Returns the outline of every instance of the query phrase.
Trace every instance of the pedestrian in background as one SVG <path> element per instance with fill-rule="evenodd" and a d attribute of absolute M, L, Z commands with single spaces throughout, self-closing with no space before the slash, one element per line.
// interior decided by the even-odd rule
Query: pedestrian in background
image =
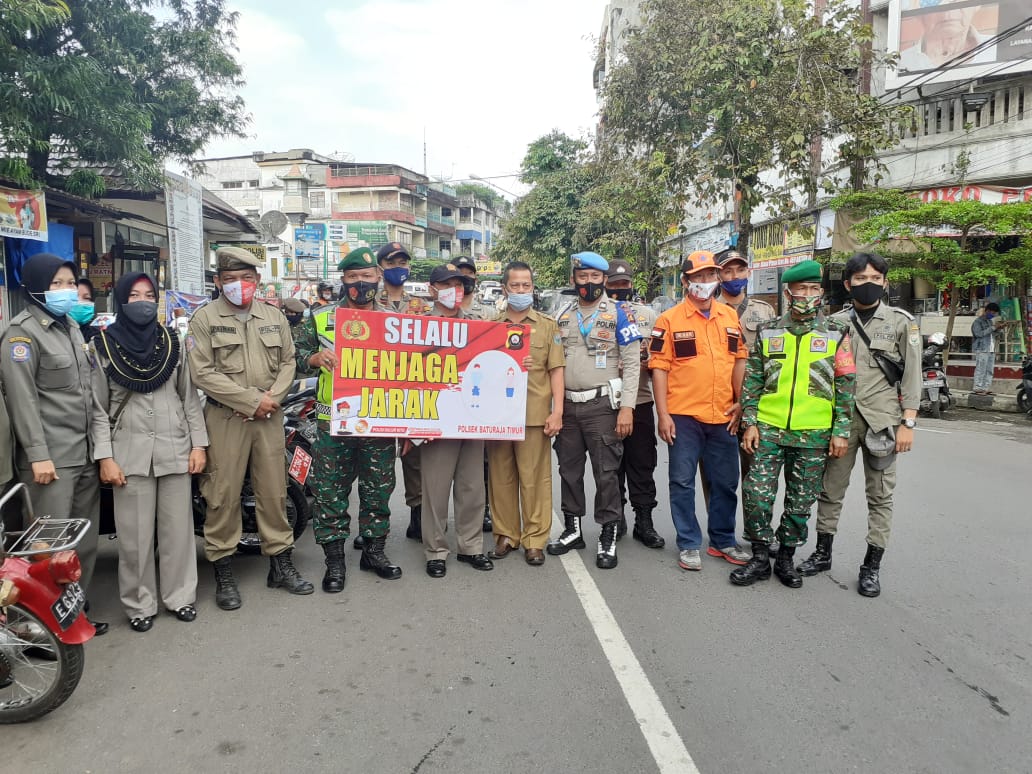
<path fill-rule="evenodd" d="M 980 309 L 971 326 L 973 340 L 972 351 L 975 356 L 975 364 L 973 393 L 977 395 L 992 395 L 991 387 L 994 376 L 996 345 L 996 333 L 1002 329 L 1004 321 L 995 319 L 1000 315 L 1001 309 L 995 302 L 990 302 Z"/>
<path fill-rule="evenodd" d="M 114 517 L 118 538 L 118 579 L 120 599 L 133 631 L 151 630 L 159 601 L 183 623 L 196 619 L 197 564 L 192 515 L 191 476 L 204 472 L 208 440 L 200 401 L 181 353 L 178 335 L 158 322 L 157 285 L 146 273 L 128 272 L 119 279 L 112 294 L 116 320 L 95 338 L 90 349 L 98 364 L 92 373 L 93 413 L 91 435 L 102 482 L 113 486 Z M 160 593 L 154 554 L 160 561 Z"/>

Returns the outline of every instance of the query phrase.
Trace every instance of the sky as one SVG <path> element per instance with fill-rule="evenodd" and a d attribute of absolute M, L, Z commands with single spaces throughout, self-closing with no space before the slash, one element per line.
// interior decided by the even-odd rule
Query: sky
<path fill-rule="evenodd" d="M 242 92 L 252 118 L 248 138 L 217 138 L 205 148 L 207 158 L 304 147 L 326 155 L 346 152 L 359 162 L 394 163 L 422 172 L 424 135 L 426 139 L 427 171 L 431 176 L 460 181 L 475 176 L 490 178 L 493 185 L 518 194 L 524 190 L 514 176 L 530 142 L 556 128 L 577 137 L 592 133 L 597 111 L 591 73 L 606 0 L 243 0 L 232 0 L 230 6 L 238 12 L 238 55 L 247 83 Z"/>

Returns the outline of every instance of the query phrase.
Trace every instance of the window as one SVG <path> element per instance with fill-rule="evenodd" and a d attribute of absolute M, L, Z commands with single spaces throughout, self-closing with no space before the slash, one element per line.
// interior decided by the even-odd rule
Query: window
<path fill-rule="evenodd" d="M 452 208 L 448 207 L 441 207 L 441 217 L 453 217 L 453 212 Z"/>
<path fill-rule="evenodd" d="M 301 181 L 297 180 L 285 180 L 285 193 L 301 193 Z"/>
<path fill-rule="evenodd" d="M 243 181 L 225 181 L 221 184 L 223 189 L 240 189 L 244 187 Z"/>
<path fill-rule="evenodd" d="M 321 191 L 317 192 L 310 192 L 310 206 L 314 209 L 320 209 L 325 208 L 326 205 L 325 192 Z"/>
<path fill-rule="evenodd" d="M 259 180 L 257 179 L 253 179 L 248 181 L 248 186 L 252 188 L 256 188 L 259 187 Z"/>
<path fill-rule="evenodd" d="M 447 250 L 449 251 L 452 249 L 451 244 L 451 240 L 440 239 L 440 250 L 443 251 Z"/>
<path fill-rule="evenodd" d="M 472 208 L 464 207 L 460 207 L 459 214 L 460 220 L 465 221 L 469 221 L 471 217 Z"/>

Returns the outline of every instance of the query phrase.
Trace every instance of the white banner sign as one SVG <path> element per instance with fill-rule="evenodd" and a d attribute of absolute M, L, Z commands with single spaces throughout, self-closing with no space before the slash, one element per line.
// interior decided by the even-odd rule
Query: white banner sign
<path fill-rule="evenodd" d="M 170 289 L 200 296 L 205 295 L 204 274 L 206 264 L 203 235 L 202 188 L 197 182 L 173 173 L 165 172 L 165 196 L 169 241 L 169 259 Z"/>

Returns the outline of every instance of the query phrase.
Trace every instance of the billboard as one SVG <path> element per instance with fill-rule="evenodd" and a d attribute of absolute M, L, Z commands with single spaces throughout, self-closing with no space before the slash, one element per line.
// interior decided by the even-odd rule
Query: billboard
<path fill-rule="evenodd" d="M 389 223 L 382 221 L 344 221 L 334 220 L 327 223 L 329 241 L 348 244 L 351 248 L 363 246 L 375 248 L 392 240 L 388 238 Z"/>
<path fill-rule="evenodd" d="M 889 11 L 888 50 L 900 52 L 896 70 L 886 73 L 886 91 L 909 85 L 944 83 L 1032 70 L 1032 17 L 1028 0 L 890 0 Z"/>
<path fill-rule="evenodd" d="M 46 242 L 48 237 L 47 215 L 45 197 L 42 191 L 12 189 L 0 187 L 0 235 Z"/>
<path fill-rule="evenodd" d="M 294 228 L 294 253 L 297 258 L 323 258 L 323 250 L 326 230 L 324 224 L 313 224 Z"/>

